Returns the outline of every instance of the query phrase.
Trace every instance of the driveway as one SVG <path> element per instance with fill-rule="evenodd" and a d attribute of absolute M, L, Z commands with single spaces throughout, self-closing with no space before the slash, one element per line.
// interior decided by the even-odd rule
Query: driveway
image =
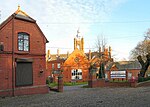
<path fill-rule="evenodd" d="M 87 84 L 83 84 L 85 85 L 81 85 L 69 86 L 64 86 L 63 90 L 64 88 L 64 91 L 68 91 L 79 90 L 82 88 L 84 87 L 82 86 L 87 86 Z"/>
<path fill-rule="evenodd" d="M 29 95 L 12 97 L 0 98 L 0 107 L 150 107 L 150 87 L 146 87 L 130 88 L 123 87 L 119 88 L 89 88 L 71 87 L 64 87 L 64 92 L 60 93 L 56 92 L 52 92 L 52 91 L 47 94 Z"/>

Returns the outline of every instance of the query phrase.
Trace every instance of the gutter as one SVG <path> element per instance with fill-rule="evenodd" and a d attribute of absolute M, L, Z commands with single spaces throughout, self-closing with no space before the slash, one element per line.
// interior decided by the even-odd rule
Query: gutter
<path fill-rule="evenodd" d="M 14 64 L 14 17 L 13 15 L 12 22 L 12 96 L 15 96 L 15 91 L 14 93 L 15 88 L 14 81 L 14 71 L 15 73 L 14 67 L 15 69 Z"/>

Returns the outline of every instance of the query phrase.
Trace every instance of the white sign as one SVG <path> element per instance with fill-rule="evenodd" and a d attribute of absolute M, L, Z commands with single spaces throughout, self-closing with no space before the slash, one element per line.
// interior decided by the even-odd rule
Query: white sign
<path fill-rule="evenodd" d="M 111 75 L 110 73 L 111 77 L 112 78 L 126 78 L 126 71 L 111 71 Z"/>

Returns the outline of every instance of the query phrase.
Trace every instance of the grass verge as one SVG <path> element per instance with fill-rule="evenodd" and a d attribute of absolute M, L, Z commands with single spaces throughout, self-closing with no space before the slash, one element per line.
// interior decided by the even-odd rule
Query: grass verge
<path fill-rule="evenodd" d="M 64 82 L 64 86 L 70 86 L 83 85 L 88 84 L 88 82 L 72 82 L 74 83 L 68 82 Z M 57 83 L 53 82 L 55 83 L 49 83 L 48 86 L 51 87 L 55 87 L 59 84 Z"/>

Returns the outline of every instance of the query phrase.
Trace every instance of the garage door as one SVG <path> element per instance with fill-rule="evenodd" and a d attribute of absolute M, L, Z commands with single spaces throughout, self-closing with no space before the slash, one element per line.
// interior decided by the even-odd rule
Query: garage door
<path fill-rule="evenodd" d="M 16 73 L 16 86 L 23 86 L 32 85 L 33 83 L 33 73 L 32 62 L 17 62 Z"/>

